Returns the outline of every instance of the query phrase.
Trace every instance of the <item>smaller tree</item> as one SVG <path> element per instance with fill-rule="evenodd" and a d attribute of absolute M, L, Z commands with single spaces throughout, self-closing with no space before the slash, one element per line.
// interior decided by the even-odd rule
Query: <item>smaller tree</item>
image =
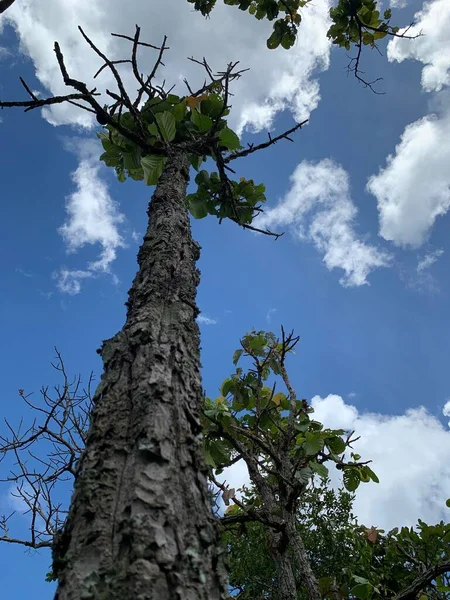
<path fill-rule="evenodd" d="M 395 529 L 385 534 L 383 530 L 358 524 L 352 513 L 353 494 L 361 483 L 379 480 L 373 471 L 352 448 L 354 432 L 326 428 L 310 416 L 314 412 L 306 400 L 298 400 L 286 370 L 286 357 L 296 346 L 298 338 L 283 331 L 280 340 L 270 333 L 253 331 L 241 340 L 241 346 L 233 355 L 234 364 L 245 358 L 251 363 L 248 369 L 237 367 L 235 373 L 223 382 L 220 396 L 214 401 L 206 397 L 203 421 L 205 436 L 204 445 L 211 478 L 221 493 L 226 509 L 221 519 L 223 540 L 228 549 L 231 567 L 230 580 L 241 600 L 315 600 L 374 599 L 411 600 L 449 597 L 450 551 L 450 524 L 430 526 L 420 520 L 416 528 Z M 216 476 L 240 460 L 244 460 L 252 483 L 238 490 L 218 481 Z M 328 463 L 343 471 L 344 489 L 337 494 L 328 488 Z M 276 391 L 280 380 L 285 390 Z M 313 484 L 318 477 L 322 480 L 318 487 Z"/>
<path fill-rule="evenodd" d="M 351 460 L 346 460 L 345 453 L 354 441 L 353 432 L 324 428 L 322 424 L 309 416 L 314 412 L 305 399 L 298 400 L 288 377 L 285 362 L 287 354 L 293 351 L 299 338 L 282 330 L 281 340 L 270 333 L 253 331 L 241 340 L 241 348 L 234 353 L 233 361 L 236 366 L 242 356 L 249 358 L 252 366 L 246 371 L 237 366 L 235 373 L 223 382 L 220 395 L 215 401 L 205 398 L 204 421 L 206 459 L 212 470 L 210 477 L 222 492 L 224 500 L 233 500 L 222 520 L 223 526 L 259 521 L 266 529 L 268 550 L 276 567 L 279 599 L 296 600 L 298 596 L 297 571 L 303 583 L 309 600 L 320 600 L 322 596 L 303 538 L 297 526 L 297 514 L 303 503 L 303 496 L 314 475 L 328 477 L 327 463 L 333 463 L 342 470 L 346 488 L 353 493 L 361 482 L 378 481 L 377 477 L 367 464 L 371 461 L 361 462 L 360 456 L 351 452 Z M 234 490 L 217 481 L 216 476 L 239 460 L 245 461 L 252 484 L 251 490 L 244 489 L 242 499 L 238 498 Z M 286 391 L 277 393 L 276 378 L 280 379 Z"/>

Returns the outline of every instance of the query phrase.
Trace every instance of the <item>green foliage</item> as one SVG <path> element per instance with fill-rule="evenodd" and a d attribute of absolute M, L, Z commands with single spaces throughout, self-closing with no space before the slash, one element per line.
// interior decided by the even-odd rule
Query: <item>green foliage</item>
<path fill-rule="evenodd" d="M 368 528 L 358 523 L 352 511 L 354 496 L 342 489 L 335 491 L 329 487 L 329 481 L 322 479 L 318 484 L 305 490 L 296 517 L 296 525 L 304 543 L 313 571 L 318 581 L 324 599 L 347 598 L 382 600 L 393 598 L 410 586 L 421 572 L 450 560 L 450 525 L 443 522 L 430 526 L 419 520 L 416 528 L 396 528 L 386 533 L 375 527 Z M 242 600 L 252 600 L 263 592 L 273 600 L 278 600 L 277 577 L 275 565 L 267 547 L 267 529 L 260 523 L 249 523 L 244 526 L 239 525 L 224 529 L 223 536 L 229 553 L 230 585 L 242 590 Z M 446 573 L 435 577 L 435 589 L 443 595 L 430 597 L 447 598 L 450 591 L 450 574 Z M 308 600 L 308 594 L 302 582 L 301 572 L 296 571 L 299 600 Z M 423 587 L 424 592 L 431 589 L 429 584 Z"/>
<path fill-rule="evenodd" d="M 281 392 L 276 393 L 276 385 L 267 385 L 268 378 L 280 378 L 286 384 L 284 361 L 286 356 L 283 347 L 273 334 L 262 331 L 252 331 L 241 339 L 241 347 L 233 354 L 233 362 L 236 366 L 242 358 L 250 359 L 253 363 L 247 372 L 240 365 L 231 376 L 224 380 L 220 389 L 221 395 L 214 400 L 205 398 L 203 419 L 205 451 L 210 465 L 220 471 L 231 462 L 239 451 L 239 446 L 251 455 L 259 453 L 263 461 L 272 464 L 274 459 L 264 448 L 264 440 L 270 439 L 272 444 L 282 443 L 288 428 L 292 427 L 289 450 L 292 476 L 305 487 L 315 475 L 327 478 L 328 470 L 324 463 L 331 461 L 344 470 L 344 485 L 353 492 L 361 482 L 377 481 L 376 476 L 369 467 L 354 460 L 350 462 L 344 462 L 344 451 L 349 447 L 350 441 L 342 438 L 344 431 L 323 428 L 322 424 L 310 418 L 311 407 L 305 408 L 304 401 L 289 398 L 288 394 Z M 212 186 L 211 179 L 206 171 L 201 171 L 196 178 L 199 189 L 203 186 Z M 205 207 L 194 207 L 201 214 L 209 210 L 208 202 L 205 198 Z"/>
<path fill-rule="evenodd" d="M 238 182 L 234 181 L 229 181 L 228 202 L 223 202 L 223 184 L 217 172 L 208 173 L 204 170 L 198 173 L 194 181 L 198 185 L 197 192 L 188 195 L 186 199 L 188 207 L 193 217 L 198 219 L 203 218 L 209 214 L 216 216 L 220 219 L 229 218 L 240 224 L 251 224 L 256 212 L 260 209 L 260 205 L 266 201 L 264 184 L 255 185 L 254 181 L 242 179 Z"/>
<path fill-rule="evenodd" d="M 338 0 L 337 5 L 329 10 L 332 24 L 327 33 L 333 44 L 342 47 L 349 51 L 352 45 L 369 45 L 374 46 L 377 41 L 388 35 L 395 35 L 400 29 L 389 24 L 392 14 L 391 9 L 385 9 L 382 16 L 377 9 L 377 0 Z M 266 42 L 269 49 L 274 49 L 280 46 L 286 49 L 291 48 L 296 41 L 302 19 L 301 10 L 312 0 L 223 0 L 226 5 L 237 6 L 240 10 L 248 12 L 259 20 L 266 18 L 270 21 L 274 21 L 272 33 Z M 204 16 L 208 16 L 216 4 L 216 0 L 188 0 Z"/>
<path fill-rule="evenodd" d="M 319 581 L 322 590 L 325 595 L 334 575 L 341 573 L 342 569 L 351 566 L 356 568 L 357 561 L 352 551 L 354 544 L 354 530 L 357 525 L 352 512 L 353 496 L 344 490 L 335 491 L 330 489 L 326 480 L 322 480 L 305 491 L 297 515 L 296 525 L 305 545 L 314 572 Z M 235 526 L 224 531 L 223 537 L 228 549 L 228 559 L 230 570 L 230 585 L 237 589 L 243 589 L 241 600 L 253 600 L 257 598 L 268 597 L 272 600 L 279 600 L 276 568 L 267 546 L 267 532 L 265 526 L 260 523 L 255 522 L 240 526 Z M 304 587 L 299 584 L 299 600 L 306 600 L 308 596 Z M 296 578 L 300 583 L 302 579 L 300 572 L 296 570 Z"/>
<path fill-rule="evenodd" d="M 122 136 L 113 126 L 107 125 L 104 131 L 98 134 L 104 150 L 100 158 L 107 166 L 115 169 L 119 181 L 124 182 L 128 176 L 135 180 L 143 180 L 148 185 L 156 185 L 164 169 L 171 144 L 184 144 L 192 148 L 189 158 L 191 164 L 198 172 L 202 163 L 209 157 L 218 162 L 223 173 L 222 153 L 236 152 L 242 148 L 238 135 L 229 128 L 224 117 L 230 113 L 225 104 L 220 81 L 210 86 L 210 91 L 199 96 L 183 98 L 170 94 L 162 98 L 152 98 L 145 103 L 140 113 L 140 119 L 148 132 L 149 153 L 145 153 L 129 134 L 137 133 L 136 121 L 129 112 L 114 118 L 126 130 Z M 229 218 L 241 225 L 250 224 L 266 200 L 264 185 L 242 178 L 237 182 L 213 172 L 201 170 L 196 177 L 197 191 L 187 197 L 187 206 L 194 218 L 200 219 L 212 214 L 220 219 Z"/>
<path fill-rule="evenodd" d="M 330 9 L 330 16 L 333 22 L 327 33 L 333 44 L 342 47 L 349 51 L 352 45 L 369 45 L 373 47 L 377 41 L 389 35 L 395 34 L 399 31 L 399 27 L 393 27 L 390 25 L 391 13 L 390 9 L 385 10 L 382 17 L 377 9 L 377 2 L 373 0 L 340 0 L 336 7 Z"/>

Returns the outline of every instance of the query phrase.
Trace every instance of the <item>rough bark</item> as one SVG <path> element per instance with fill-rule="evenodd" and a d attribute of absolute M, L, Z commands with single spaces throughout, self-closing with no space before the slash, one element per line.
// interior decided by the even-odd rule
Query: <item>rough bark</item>
<path fill-rule="evenodd" d="M 321 600 L 322 596 L 317 579 L 312 569 L 310 561 L 307 555 L 307 552 L 300 534 L 296 526 L 295 514 L 291 514 L 287 519 L 287 523 L 286 532 L 288 540 L 288 544 L 293 554 L 294 560 L 302 578 L 302 583 L 306 589 L 308 600 Z"/>
<path fill-rule="evenodd" d="M 198 312 L 195 299 L 200 274 L 194 265 L 199 256 L 199 247 L 192 239 L 185 199 L 189 173 L 188 161 L 183 153 L 169 159 L 149 206 L 149 226 L 138 255 L 139 269 L 129 293 L 128 310 L 125 326 L 115 337 L 104 342 L 101 351 L 105 371 L 94 398 L 95 405 L 85 451 L 82 457 L 66 526 L 57 538 L 54 550 L 54 564 L 60 582 L 54 600 L 220 600 L 226 597 L 226 581 L 216 525 L 212 515 L 201 445 L 200 411 L 202 394 L 199 357 L 199 332 L 195 319 Z"/>

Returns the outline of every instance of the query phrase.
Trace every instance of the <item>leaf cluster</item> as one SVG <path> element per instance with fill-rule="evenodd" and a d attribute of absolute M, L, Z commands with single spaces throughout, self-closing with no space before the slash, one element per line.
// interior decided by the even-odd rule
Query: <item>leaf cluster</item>
<path fill-rule="evenodd" d="M 392 14 L 391 8 L 386 9 L 382 17 L 378 9 L 376 0 L 340 0 L 337 6 L 330 9 L 330 16 L 333 22 L 326 34 L 332 43 L 349 51 L 354 43 L 359 47 L 361 44 L 375 47 L 376 42 L 382 39 L 388 35 L 394 35 L 398 33 L 399 27 L 389 25 Z"/>
<path fill-rule="evenodd" d="M 354 491 L 361 482 L 378 481 L 377 477 L 366 463 L 361 463 L 359 454 L 351 453 L 351 460 L 346 460 L 344 454 L 354 440 L 345 430 L 324 428 L 321 423 L 311 418 L 312 409 L 305 400 L 298 400 L 290 385 L 285 366 L 286 354 L 292 351 L 298 340 L 291 335 L 281 341 L 272 334 L 262 331 L 252 331 L 241 340 L 241 347 L 234 352 L 233 361 L 236 366 L 235 372 L 221 384 L 220 396 L 214 400 L 205 397 L 203 419 L 205 456 L 208 464 L 218 476 L 223 469 L 241 458 L 246 462 L 252 479 L 252 469 L 257 468 L 264 481 L 279 499 L 294 504 L 315 475 L 328 477 L 327 463 L 331 462 L 343 471 L 344 486 L 350 491 Z M 250 359 L 250 368 L 245 370 L 237 365 L 241 358 Z M 286 387 L 285 391 L 277 392 L 277 378 Z M 270 378 L 274 383 L 268 386 Z M 241 509 L 237 506 L 231 510 Z"/>

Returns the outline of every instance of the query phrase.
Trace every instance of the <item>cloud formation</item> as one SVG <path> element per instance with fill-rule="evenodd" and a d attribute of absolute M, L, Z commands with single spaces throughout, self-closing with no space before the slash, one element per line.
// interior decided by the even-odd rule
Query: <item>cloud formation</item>
<path fill-rule="evenodd" d="M 266 211 L 255 223 L 260 227 L 289 226 L 293 234 L 302 240 L 312 242 L 323 256 L 323 261 L 329 270 L 336 268 L 342 269 L 345 273 L 340 282 L 344 287 L 360 286 L 368 283 L 367 277 L 372 270 L 390 265 L 390 257 L 388 253 L 369 244 L 358 236 L 355 230 L 357 210 L 351 198 L 348 173 L 339 165 L 328 158 L 318 163 L 303 161 L 298 165 L 291 177 L 291 188 L 275 207 Z"/>
<path fill-rule="evenodd" d="M 418 261 L 417 272 L 421 272 L 431 267 L 445 251 L 442 248 L 437 250 L 426 254 L 423 258 Z"/>
<path fill-rule="evenodd" d="M 251 68 L 233 87 L 233 112 L 229 123 L 240 130 L 246 127 L 258 131 L 271 125 L 276 114 L 285 109 L 291 110 L 297 119 L 306 119 L 320 100 L 319 85 L 313 72 L 328 69 L 331 46 L 326 36 L 329 23 L 330 0 L 318 0 L 304 9 L 300 37 L 288 54 L 284 49 L 268 50 L 265 42 L 272 28 L 272 23 L 256 20 L 253 16 L 219 2 L 207 21 L 185 0 L 135 0 L 123 11 L 123 0 L 78 0 L 72 3 L 65 0 L 21 0 L 6 13 L 6 19 L 15 29 L 19 37 L 21 51 L 34 62 L 37 77 L 43 86 L 55 94 L 67 93 L 53 51 L 54 40 L 58 40 L 65 58 L 69 74 L 94 86 L 92 77 L 102 63 L 82 38 L 76 27 L 78 23 L 110 59 L 122 59 L 130 56 L 131 43 L 110 36 L 109 31 L 133 35 L 136 23 L 142 24 L 142 39 L 157 44 L 161 43 L 163 35 L 167 33 L 169 49 L 158 82 L 165 79 L 168 85 L 177 84 L 175 92 L 185 93 L 184 77 L 201 86 L 205 73 L 200 67 L 187 60 L 187 55 L 201 59 L 204 55 L 214 70 L 222 71 L 230 61 L 241 61 L 240 68 Z M 43 114 L 53 124 L 74 124 L 85 127 L 93 125 L 92 115 L 67 104 L 44 109 Z M 157 55 L 154 50 L 145 49 L 139 55 L 141 72 L 150 72 Z M 94 84 L 99 90 L 116 88 L 116 83 L 106 69 Z M 136 89 L 136 84 L 127 65 L 121 72 L 127 89 Z M 260 77 L 260 66 L 263 61 L 265 77 Z"/>
<path fill-rule="evenodd" d="M 206 325 L 215 325 L 219 322 L 215 319 L 211 318 L 206 315 L 202 314 L 201 314 L 197 317 L 197 321 L 199 324 Z"/>
<path fill-rule="evenodd" d="M 434 0 L 429 2 L 425 2 L 422 9 L 414 15 L 414 25 L 407 33 L 412 36 L 422 33 L 423 35 L 413 40 L 394 38 L 389 42 L 387 52 L 388 60 L 401 62 L 407 59 L 412 59 L 422 62 L 424 66 L 422 72 L 421 83 L 424 91 L 439 91 L 445 86 L 450 84 L 450 3 L 446 0 Z"/>
<path fill-rule="evenodd" d="M 398 526 L 413 526 L 419 517 L 430 524 L 443 519 L 448 520 L 448 510 L 444 503 L 450 495 L 450 431 L 423 407 L 411 408 L 401 415 L 387 415 L 363 412 L 335 393 L 324 397 L 316 396 L 310 401 L 315 410 L 313 417 L 328 427 L 355 431 L 355 436 L 362 436 L 354 445 L 354 449 L 365 460 L 373 459 L 371 466 L 379 477 L 380 483 L 361 484 L 356 493 L 354 511 L 360 523 L 388 529 Z M 241 462 L 227 469 L 219 479 L 226 480 L 230 487 L 238 488 L 249 481 L 246 465 Z M 330 466 L 330 476 L 334 487 L 341 485 L 340 472 Z M 443 414 L 450 417 L 450 400 L 443 409 Z"/>
<path fill-rule="evenodd" d="M 85 269 L 79 269 L 71 271 L 66 268 L 62 268 L 57 277 L 59 290 L 72 295 L 78 294 L 81 289 L 81 281 L 101 273 L 109 273 L 111 264 L 116 258 L 117 249 L 125 247 L 125 243 L 118 229 L 119 224 L 124 221 L 124 216 L 120 213 L 116 203 L 109 194 L 107 186 L 100 176 L 101 167 L 95 151 L 96 144 L 82 140 L 76 147 L 72 140 L 66 147 L 77 152 L 80 160 L 79 165 L 72 175 L 72 180 L 76 187 L 75 191 L 66 198 L 66 211 L 68 216 L 66 222 L 60 227 L 59 231 L 65 242 L 69 253 L 75 253 L 86 245 L 100 245 L 101 250 L 97 259 L 90 262 Z"/>
<path fill-rule="evenodd" d="M 370 176 L 367 186 L 368 191 L 376 197 L 379 214 L 380 236 L 399 246 L 420 247 L 428 238 L 435 220 L 446 213 L 450 207 L 450 116 L 450 110 L 439 116 L 431 114 L 407 126 L 394 153 L 387 157 L 385 167 L 380 169 L 379 174 Z"/>
<path fill-rule="evenodd" d="M 448 93 L 441 90 L 450 84 L 450 3 L 446 0 L 434 0 L 424 3 L 422 10 L 414 15 L 414 26 L 407 32 L 412 35 L 422 33 L 423 35 L 413 40 L 395 38 L 388 43 L 388 60 L 399 62 L 409 59 L 420 61 L 423 65 L 421 83 L 423 90 L 439 92 L 433 100 L 436 114 L 430 114 L 407 126 L 404 131 L 394 153 L 387 157 L 385 167 L 381 168 L 378 174 L 369 177 L 367 189 L 377 198 L 381 236 L 399 246 L 419 247 L 427 240 L 436 219 L 448 212 L 450 205 L 450 172 L 448 168 L 450 157 L 450 111 L 448 107 Z"/>

